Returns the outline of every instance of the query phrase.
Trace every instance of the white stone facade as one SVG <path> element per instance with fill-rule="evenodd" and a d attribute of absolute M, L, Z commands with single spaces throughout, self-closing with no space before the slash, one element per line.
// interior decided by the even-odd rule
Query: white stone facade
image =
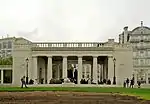
<path fill-rule="evenodd" d="M 95 42 L 87 43 L 80 42 L 76 43 L 71 42 L 73 43 L 66 42 L 62 43 L 58 42 L 52 43 L 51 42 L 47 43 L 37 43 L 31 42 L 25 39 L 21 38 L 17 39 L 17 37 L 14 41 L 13 48 L 13 84 L 16 85 L 20 85 L 20 79 L 23 75 L 27 76 L 27 69 L 28 69 L 28 73 L 29 79 L 32 79 L 38 83 L 42 83 L 40 79 L 44 79 L 44 83 L 49 83 L 49 80 L 53 78 L 57 78 L 58 79 L 63 78 L 67 78 L 68 76 L 68 69 L 71 68 L 71 65 L 75 65 L 77 70 L 78 70 L 78 85 L 82 78 L 90 78 L 94 80 L 92 81 L 96 83 L 99 81 L 97 80 L 106 79 L 110 79 L 112 83 L 113 82 L 114 72 L 114 64 L 113 60 L 115 57 L 116 61 L 115 66 L 115 72 L 116 82 L 119 86 L 119 84 L 123 84 L 124 79 L 127 78 L 132 78 L 133 71 L 132 56 L 132 48 L 128 44 L 124 44 L 122 45 L 115 42 L 111 38 L 108 42 L 102 43 Z M 28 67 L 26 65 L 26 61 L 27 57 L 29 60 Z"/>
<path fill-rule="evenodd" d="M 123 33 L 119 35 L 119 38 L 120 44 L 125 44 L 127 43 L 131 45 L 133 49 L 133 64 L 135 80 L 136 80 L 135 82 L 139 81 L 143 81 L 141 82 L 144 83 L 149 84 L 150 82 L 150 28 L 145 26 L 143 26 L 143 22 L 141 20 L 141 26 L 137 27 L 131 31 L 128 30 L 128 27 L 125 27 Z"/>

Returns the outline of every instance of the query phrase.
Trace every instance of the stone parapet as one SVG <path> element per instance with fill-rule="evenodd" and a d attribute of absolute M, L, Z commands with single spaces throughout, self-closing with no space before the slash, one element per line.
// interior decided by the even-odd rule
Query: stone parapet
<path fill-rule="evenodd" d="M 50 42 L 52 43 L 48 42 L 43 43 L 45 42 L 41 43 L 34 43 L 33 42 L 32 47 L 109 47 L 113 45 L 111 44 L 102 43 L 96 42 Z"/>

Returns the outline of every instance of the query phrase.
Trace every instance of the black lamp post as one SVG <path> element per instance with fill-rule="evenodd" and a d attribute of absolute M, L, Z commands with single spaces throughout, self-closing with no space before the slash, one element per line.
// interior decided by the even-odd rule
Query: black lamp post
<path fill-rule="evenodd" d="M 28 67 L 29 59 L 27 57 L 26 62 L 26 84 L 28 84 Z"/>
<path fill-rule="evenodd" d="M 113 80 L 113 84 L 116 85 L 116 78 L 115 71 L 116 63 L 116 59 L 115 58 L 113 59 L 114 65 L 114 75 Z"/>

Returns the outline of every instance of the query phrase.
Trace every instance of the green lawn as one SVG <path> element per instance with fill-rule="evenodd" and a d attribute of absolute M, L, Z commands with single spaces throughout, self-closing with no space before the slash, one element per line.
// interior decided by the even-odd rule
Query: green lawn
<path fill-rule="evenodd" d="M 27 88 L 13 87 L 0 87 L 0 92 L 5 91 L 13 92 L 22 91 L 71 91 L 86 92 L 90 92 L 105 93 L 119 93 L 124 95 L 124 94 L 126 95 L 137 96 L 143 99 L 150 100 L 150 89 L 135 88 L 131 89 L 133 88 L 121 88 L 117 87 L 113 88 L 109 87 L 110 88 L 102 87 L 97 88 L 99 87 L 31 87 Z"/>

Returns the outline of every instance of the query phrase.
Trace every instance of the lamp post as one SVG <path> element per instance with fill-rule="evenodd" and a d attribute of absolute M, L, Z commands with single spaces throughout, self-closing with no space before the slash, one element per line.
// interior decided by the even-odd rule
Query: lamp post
<path fill-rule="evenodd" d="M 28 84 L 28 67 L 29 59 L 27 57 L 26 62 L 26 84 Z"/>
<path fill-rule="evenodd" d="M 116 59 L 115 58 L 113 59 L 114 65 L 114 75 L 113 80 L 113 84 L 116 85 L 116 78 L 115 71 L 116 63 Z"/>

